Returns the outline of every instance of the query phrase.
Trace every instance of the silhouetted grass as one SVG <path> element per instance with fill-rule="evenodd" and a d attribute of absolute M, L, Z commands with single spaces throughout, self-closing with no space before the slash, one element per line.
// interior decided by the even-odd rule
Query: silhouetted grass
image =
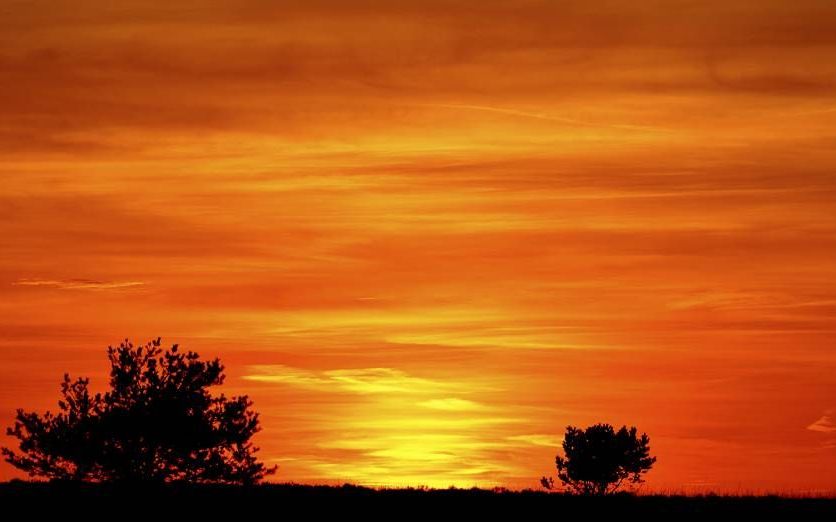
<path fill-rule="evenodd" d="M 717 515 L 788 517 L 825 517 L 831 521 L 836 513 L 836 498 L 810 498 L 775 496 L 737 496 L 715 495 L 691 496 L 665 495 L 617 495 L 606 497 L 582 497 L 536 491 L 515 491 L 472 489 L 373 489 L 351 485 L 337 486 L 320 486 L 267 484 L 251 487 L 204 485 L 127 486 L 61 483 L 14 482 L 0 484 L 0 503 L 6 513 L 19 508 L 27 511 L 114 517 L 153 517 L 165 520 L 175 517 L 194 517 L 271 520 L 280 518 L 296 520 L 326 516 L 351 517 L 359 515 L 393 520 L 416 517 L 460 517 L 487 516 L 518 520 L 545 516 L 556 519 L 585 516 L 640 517 L 703 517 Z"/>

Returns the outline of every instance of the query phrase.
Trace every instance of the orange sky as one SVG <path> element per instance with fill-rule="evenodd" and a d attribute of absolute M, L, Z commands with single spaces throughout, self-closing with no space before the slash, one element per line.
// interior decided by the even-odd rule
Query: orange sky
<path fill-rule="evenodd" d="M 831 1 L 674 2 L 648 1 L 393 2 L 213 0 L 188 2 L 6 1 L 0 10 L 0 418 L 8 426 L 15 407 L 54 408 L 63 371 L 104 383 L 105 348 L 127 336 L 139 342 L 159 335 L 228 364 L 227 393 L 250 393 L 262 415 L 261 457 L 281 467 L 275 480 L 400 485 L 537 487 L 539 477 L 550 472 L 565 424 L 630 423 L 649 433 L 659 462 L 649 477 L 650 490 L 836 490 L 836 5 Z M 16 476 L 4 462 L 0 479 Z"/>

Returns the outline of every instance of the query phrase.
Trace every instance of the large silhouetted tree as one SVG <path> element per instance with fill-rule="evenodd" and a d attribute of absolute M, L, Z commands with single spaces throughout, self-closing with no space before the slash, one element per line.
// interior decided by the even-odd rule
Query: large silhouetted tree
<path fill-rule="evenodd" d="M 637 484 L 643 482 L 643 474 L 649 471 L 657 459 L 650 455 L 649 438 L 645 433 L 638 437 L 636 428 L 623 426 L 617 432 L 610 424 L 597 424 L 584 429 L 567 426 L 563 443 L 564 456 L 556 456 L 557 477 L 567 491 L 588 495 L 606 495 L 616 492 L 626 483 Z M 543 477 L 540 482 L 546 489 L 554 488 L 554 480 L 549 477 Z"/>
<path fill-rule="evenodd" d="M 212 396 L 207 388 L 223 383 L 225 377 L 220 360 L 202 361 L 196 353 L 179 351 L 177 344 L 163 352 L 159 338 L 137 349 L 127 340 L 115 348 L 109 347 L 107 352 L 110 365 L 110 389 L 106 393 L 92 395 L 88 389 L 89 379 L 64 377 L 58 414 L 47 412 L 43 416 L 18 409 L 15 423 L 6 433 L 19 439 L 19 452 L 2 447 L 2 453 L 8 462 L 32 476 L 63 480 L 94 481 L 166 482 L 176 481 L 251 484 L 274 472 L 276 468 L 267 468 L 255 458 L 256 449 L 249 440 L 259 429 L 258 414 L 250 409 L 252 403 L 247 396 L 230 397 Z"/>

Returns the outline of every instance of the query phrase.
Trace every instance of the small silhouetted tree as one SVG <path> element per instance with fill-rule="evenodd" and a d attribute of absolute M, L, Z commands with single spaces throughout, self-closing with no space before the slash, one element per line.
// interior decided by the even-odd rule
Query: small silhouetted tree
<path fill-rule="evenodd" d="M 231 483 L 251 484 L 274 472 L 276 468 L 266 468 L 254 455 L 257 450 L 249 440 L 259 429 L 258 414 L 251 410 L 251 402 L 247 396 L 227 397 L 210 395 L 208 388 L 223 383 L 225 377 L 220 360 L 202 361 L 196 353 L 179 351 L 177 344 L 163 352 L 159 338 L 137 349 L 127 340 L 115 348 L 109 347 L 107 352 L 110 365 L 110 389 L 106 393 L 92 395 L 88 389 L 89 379 L 64 377 L 58 413 L 41 415 L 18 409 L 14 426 L 6 432 L 19 440 L 19 452 L 2 447 L 5 460 L 32 476 L 60 480 L 97 481 Z"/>
<path fill-rule="evenodd" d="M 564 489 L 574 493 L 588 495 L 606 495 L 618 491 L 625 483 L 636 484 L 643 482 L 643 475 L 648 472 L 656 461 L 655 457 L 650 456 L 649 437 L 645 434 L 638 435 L 635 427 L 628 428 L 623 425 L 617 432 L 610 424 L 597 424 L 584 429 L 567 426 L 562 446 L 565 455 L 556 457 L 557 476 Z M 541 483 L 547 490 L 555 487 L 554 479 L 550 477 L 542 477 Z"/>

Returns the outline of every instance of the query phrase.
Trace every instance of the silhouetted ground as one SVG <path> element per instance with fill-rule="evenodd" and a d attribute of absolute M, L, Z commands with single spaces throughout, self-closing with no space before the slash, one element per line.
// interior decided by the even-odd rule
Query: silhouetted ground
<path fill-rule="evenodd" d="M 665 519 L 702 518 L 715 515 L 789 517 L 793 520 L 809 517 L 820 517 L 824 520 L 836 520 L 836 498 L 802 498 L 771 496 L 706 496 L 620 495 L 603 498 L 580 497 L 534 491 L 511 492 L 473 489 L 424 490 L 420 489 L 399 489 L 377 490 L 354 486 L 335 487 L 292 485 L 264 485 L 252 487 L 181 485 L 153 487 L 17 482 L 0 484 L 0 503 L 4 514 L 19 510 L 36 516 L 51 513 L 115 519 L 144 517 L 162 520 L 185 517 L 191 520 L 198 518 L 244 520 L 250 519 L 267 520 L 280 519 L 303 520 L 328 516 L 352 519 L 358 517 L 393 520 L 432 517 L 472 519 L 476 516 L 515 520 L 546 517 L 557 520 L 572 517 L 600 516 Z"/>

